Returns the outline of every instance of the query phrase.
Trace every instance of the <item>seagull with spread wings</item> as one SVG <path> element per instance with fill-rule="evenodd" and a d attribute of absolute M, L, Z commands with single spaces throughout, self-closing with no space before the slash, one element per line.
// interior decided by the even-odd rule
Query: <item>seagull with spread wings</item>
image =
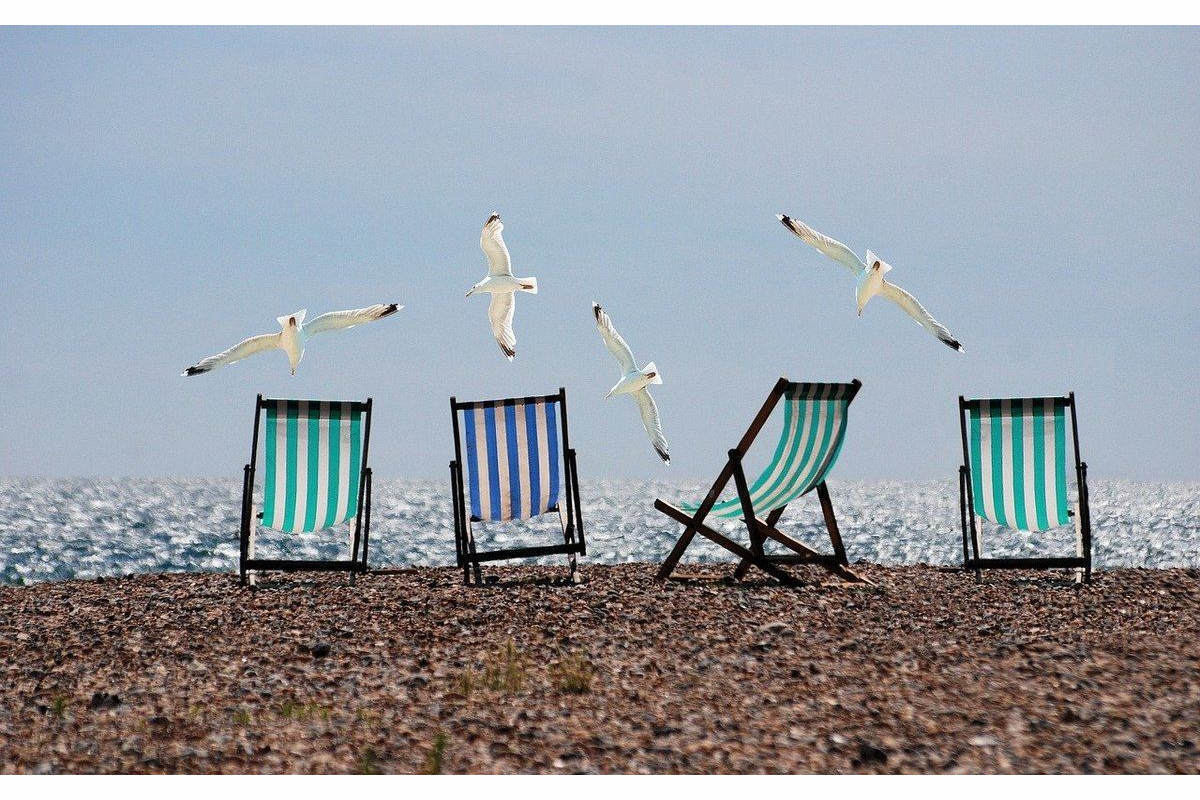
<path fill-rule="evenodd" d="M 183 372 L 186 377 L 209 372 L 219 367 L 234 363 L 257 353 L 275 349 L 284 351 L 288 358 L 292 376 L 303 357 L 305 345 L 310 338 L 318 333 L 349 328 L 394 314 L 404 306 L 394 304 L 378 304 L 358 309 L 330 312 L 318 316 L 308 323 L 303 323 L 307 310 L 301 310 L 291 315 L 276 317 L 282 331 L 250 337 L 220 353 L 203 359 Z"/>
<path fill-rule="evenodd" d="M 869 299 L 878 294 L 894 302 L 919 324 L 948 346 L 960 352 L 964 351 L 962 344 L 918 302 L 914 296 L 896 285 L 885 280 L 884 275 L 891 270 L 892 266 L 878 258 L 870 249 L 866 251 L 866 264 L 845 245 L 811 228 L 801 221 L 779 214 L 776 218 L 800 239 L 850 270 L 857 277 L 856 290 L 857 311 L 860 317 Z"/>
<path fill-rule="evenodd" d="M 644 368 L 639 369 L 630 348 L 613 326 L 608 315 L 599 304 L 593 303 L 593 313 L 598 330 L 607 348 L 617 361 L 622 370 L 622 377 L 606 395 L 606 399 L 619 394 L 631 394 L 639 408 L 643 424 L 653 447 L 665 463 L 670 464 L 668 444 L 662 429 L 658 409 L 648 389 L 649 384 L 662 384 L 662 379 L 654 362 L 648 362 Z"/>
<path fill-rule="evenodd" d="M 482 229 L 480 245 L 487 258 L 489 269 L 488 276 L 477 283 L 466 293 L 467 298 L 476 293 L 491 293 L 488 315 L 494 336 L 501 350 L 510 362 L 516 354 L 516 338 L 512 323 L 515 309 L 515 292 L 521 291 L 537 294 L 537 277 L 514 278 L 509 253 L 502 237 L 503 224 L 498 213 L 493 212 Z"/>

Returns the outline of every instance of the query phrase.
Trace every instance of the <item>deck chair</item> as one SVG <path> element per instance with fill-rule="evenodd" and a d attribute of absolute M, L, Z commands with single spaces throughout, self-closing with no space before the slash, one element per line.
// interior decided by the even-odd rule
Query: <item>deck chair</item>
<path fill-rule="evenodd" d="M 356 573 L 367 572 L 372 473 L 367 464 L 372 404 L 370 397 L 364 402 L 311 401 L 263 398 L 261 394 L 256 399 L 250 464 L 245 465 L 241 514 L 239 574 L 243 586 L 252 571 L 348 571 L 352 584 Z M 305 533 L 330 529 L 349 520 L 348 560 L 289 560 L 257 558 L 255 551 L 255 535 L 258 525 L 287 533 Z M 263 424 L 262 449 L 263 495 L 261 512 L 254 514 L 253 497 L 258 461 L 260 419 Z"/>
<path fill-rule="evenodd" d="M 741 579 L 752 565 L 784 583 L 796 582 L 782 564 L 817 564 L 848 581 L 871 583 L 849 568 L 825 480 L 837 458 L 844 439 L 848 408 L 862 384 L 856 379 L 850 384 L 826 383 L 796 383 L 780 378 L 736 447 L 728 451 L 728 460 L 703 501 L 697 506 L 675 507 L 658 498 L 654 507 L 686 527 L 656 576 L 661 580 L 669 577 L 697 532 L 741 558 L 734 577 Z M 782 533 L 776 527 L 787 505 L 816 489 L 834 553 L 824 555 Z M 748 483 L 741 462 L 781 399 L 784 407 L 781 433 L 771 461 L 753 483 Z M 743 519 L 749 532 L 750 547 L 743 546 L 703 523 L 710 516 Z M 768 539 L 787 548 L 792 553 L 775 555 L 765 553 L 764 544 Z M 720 503 L 717 499 L 732 477 L 737 495 Z"/>
<path fill-rule="evenodd" d="M 982 568 L 1075 568 L 1080 579 L 1090 582 L 1092 561 L 1090 515 L 1086 477 L 1088 465 L 1080 460 L 1074 392 L 1062 397 L 1000 399 L 958 399 L 964 463 L 960 468 L 960 501 L 964 570 L 974 570 L 978 581 Z M 981 557 L 983 519 L 1006 528 L 1027 531 L 1042 531 L 1071 524 L 1075 524 L 1076 552 L 1073 557 L 989 558 Z M 1072 458 L 1078 484 L 1078 512 L 1071 510 L 1066 471 Z M 1067 447 L 1068 430 L 1066 413 L 1069 409 L 1073 451 Z"/>
<path fill-rule="evenodd" d="M 450 400 L 456 459 L 450 463 L 457 564 L 463 571 L 464 583 L 482 584 L 481 564 L 485 562 L 559 554 L 567 554 L 572 582 L 576 580 L 577 556 L 586 554 L 575 454 L 569 444 L 565 388 L 554 395 L 459 403 L 454 396 Z M 563 542 L 559 544 L 526 546 L 484 551 L 476 547 L 473 523 L 529 519 L 551 512 L 558 514 Z"/>

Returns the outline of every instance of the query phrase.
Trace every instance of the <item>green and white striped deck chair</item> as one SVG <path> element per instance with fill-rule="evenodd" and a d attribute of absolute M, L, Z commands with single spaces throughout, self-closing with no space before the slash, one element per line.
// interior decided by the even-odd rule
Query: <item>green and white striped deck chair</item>
<path fill-rule="evenodd" d="M 783 582 L 795 581 L 782 564 L 816 564 L 848 580 L 867 582 L 849 568 L 825 480 L 838 457 L 845 436 L 849 406 L 862 384 L 856 379 L 850 383 L 796 383 L 780 378 L 737 446 L 728 452 L 728 461 L 701 504 L 676 507 L 658 498 L 654 507 L 685 526 L 685 530 L 658 572 L 658 579 L 668 578 L 697 532 L 741 558 L 734 576 L 741 578 L 752 565 Z M 834 552 L 824 555 L 780 532 L 776 526 L 787 505 L 816 489 Z M 771 460 L 752 484 L 747 481 L 741 461 L 781 400 L 783 406 L 781 432 Z M 751 544 L 747 548 L 703 523 L 710 516 L 744 519 Z M 768 539 L 792 551 L 785 555 L 765 554 L 764 545 Z M 730 480 L 734 479 L 737 495 L 722 502 L 717 501 Z"/>
<path fill-rule="evenodd" d="M 1062 397 L 959 400 L 964 463 L 960 468 L 960 499 L 964 569 L 975 570 L 978 579 L 985 568 L 1067 568 L 1080 570 L 1082 580 L 1091 580 L 1091 532 L 1086 477 L 1087 465 L 1080 460 L 1074 392 Z M 981 533 L 985 520 L 1001 528 L 1035 532 L 1075 524 L 1076 555 L 1067 557 L 983 558 Z M 1078 485 L 1077 512 L 1072 509 L 1067 475 L 1069 466 L 1074 469 Z"/>
<path fill-rule="evenodd" d="M 288 570 L 350 571 L 352 583 L 356 572 L 366 572 L 372 475 L 367 463 L 372 401 L 312 401 L 264 398 L 260 394 L 256 399 L 251 459 L 244 469 L 239 574 L 244 585 L 249 571 Z M 255 535 L 258 525 L 282 532 L 298 534 L 329 530 L 352 520 L 347 532 L 349 558 L 340 560 L 289 560 L 256 558 Z M 262 509 L 254 514 L 253 496 L 259 463 L 259 434 L 261 430 Z"/>

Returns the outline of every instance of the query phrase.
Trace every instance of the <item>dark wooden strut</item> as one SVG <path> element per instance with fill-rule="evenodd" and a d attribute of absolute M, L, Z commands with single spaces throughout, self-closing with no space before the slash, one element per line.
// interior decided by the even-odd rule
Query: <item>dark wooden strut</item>
<path fill-rule="evenodd" d="M 249 541 L 254 523 L 253 496 L 261 412 L 267 405 L 277 399 L 265 399 L 259 393 L 256 398 L 251 448 L 250 462 L 244 467 L 242 509 L 240 532 L 239 582 L 244 586 L 247 582 L 249 571 L 277 571 L 286 572 L 309 571 L 320 572 L 341 571 L 348 572 L 351 584 L 355 582 L 356 574 L 369 572 L 368 554 L 373 472 L 367 465 L 370 439 L 373 399 L 368 397 L 365 402 L 351 401 L 349 406 L 365 414 L 357 511 L 349 559 L 328 560 L 272 559 L 249 558 Z M 310 400 L 297 402 L 319 403 L 326 401 Z"/>
<path fill-rule="evenodd" d="M 571 579 L 575 579 L 577 571 L 577 557 L 586 553 L 578 480 L 576 451 L 570 447 L 565 388 L 554 394 L 492 400 L 459 402 L 452 395 L 450 403 L 456 459 L 450 463 L 452 504 L 457 566 L 462 569 L 464 584 L 483 585 L 481 564 L 502 560 L 563 554 L 567 555 Z M 536 402 L 558 403 L 560 411 L 560 434 L 563 458 L 563 495 L 556 506 L 546 510 L 558 512 L 563 544 L 505 548 L 479 552 L 475 542 L 463 467 L 459 412 L 479 408 L 513 405 L 519 402 L 531 403 Z"/>
<path fill-rule="evenodd" d="M 1070 408 L 1073 444 L 1079 490 L 1078 504 L 1079 522 L 1083 553 L 1079 556 L 1061 557 L 1032 557 L 984 558 L 980 557 L 979 534 L 974 507 L 973 486 L 970 467 L 966 414 L 972 404 L 993 401 L 987 398 L 967 400 L 963 395 L 959 395 L 959 413 L 964 463 L 960 467 L 960 513 L 963 541 L 963 571 L 974 571 L 977 582 L 982 580 L 982 569 L 1084 569 L 1083 582 L 1091 583 L 1092 557 L 1089 497 L 1086 482 L 1087 464 L 1081 460 L 1077 424 L 1074 391 L 1063 397 L 1025 398 L 1012 398 L 1007 401 L 1011 404 L 1022 403 L 1027 399 L 1037 402 L 1052 400 L 1063 403 L 1064 408 Z M 968 553 L 968 536 L 971 549 Z"/>
<path fill-rule="evenodd" d="M 869 580 L 850 569 L 824 480 L 816 487 L 834 553 L 830 555 L 822 554 L 782 533 L 776 526 L 786 506 L 773 509 L 764 520 L 759 520 L 755 514 L 742 464 L 742 460 L 788 387 L 793 385 L 782 376 L 776 383 L 736 447 L 728 451 L 728 461 L 693 516 L 659 498 L 653 503 L 656 509 L 684 525 L 685 529 L 656 574 L 658 580 L 669 578 L 697 532 L 741 558 L 734 572 L 735 578 L 741 579 L 753 565 L 786 584 L 798 583 L 797 579 L 778 565 L 783 564 L 811 564 L 821 566 L 848 581 L 872 584 Z M 703 523 L 731 478 L 735 483 L 750 541 L 748 549 Z M 791 550 L 793 554 L 767 555 L 763 549 L 767 538 Z M 847 403 L 853 400 L 862 383 L 855 378 Z M 822 474 L 827 461 L 816 474 Z"/>

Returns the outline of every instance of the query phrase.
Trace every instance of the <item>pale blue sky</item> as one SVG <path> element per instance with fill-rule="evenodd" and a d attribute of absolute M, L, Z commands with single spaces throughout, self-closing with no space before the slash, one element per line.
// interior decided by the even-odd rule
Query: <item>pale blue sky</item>
<path fill-rule="evenodd" d="M 238 475 L 247 454 L 253 395 L 376 398 L 372 459 L 377 477 L 443 476 L 452 451 L 447 400 L 569 389 L 572 434 L 584 477 L 711 477 L 775 378 L 864 381 L 837 474 L 847 478 L 951 478 L 961 458 L 955 396 L 1078 393 L 1083 451 L 1095 475 L 1159 480 L 1200 478 L 1196 241 L 1200 217 L 1200 36 L 1195 29 L 7 29 L 0 30 L 0 353 L 0 475 Z M 387 301 L 407 304 L 397 318 L 313 341 L 296 378 L 279 352 L 189 380 L 180 369 L 249 335 L 276 329 L 275 316 L 306 306 L 311 313 Z M 777 224 L 780 210 L 894 264 L 891 278 L 915 294 L 968 348 L 956 355 L 881 299 L 856 318 L 850 277 Z M 517 300 L 518 360 L 504 362 L 486 326 L 486 299 L 462 296 L 485 271 L 478 230 L 490 211 L 501 211 L 517 274 L 538 276 L 540 293 Z M 603 302 L 641 360 L 656 360 L 666 382 L 655 390 L 674 457 L 669 469 L 656 460 L 629 399 L 601 400 L 618 374 L 590 319 L 590 301 Z"/>

